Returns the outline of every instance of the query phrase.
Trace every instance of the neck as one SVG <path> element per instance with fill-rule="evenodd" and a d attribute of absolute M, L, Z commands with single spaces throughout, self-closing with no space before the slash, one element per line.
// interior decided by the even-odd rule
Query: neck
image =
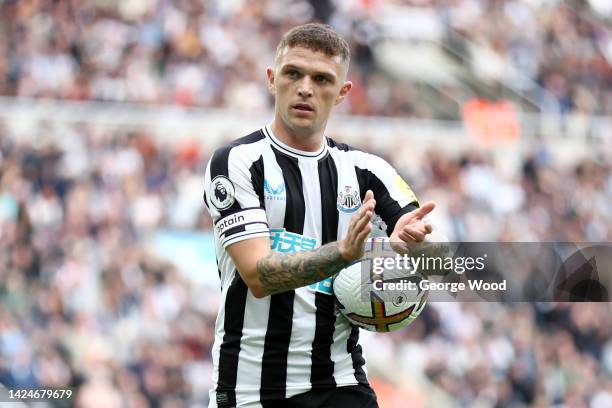
<path fill-rule="evenodd" d="M 307 152 L 317 152 L 321 147 L 324 135 L 323 134 L 323 130 L 312 133 L 307 133 L 301 134 L 288 128 L 279 118 L 275 118 L 271 125 L 271 128 L 275 136 L 281 141 L 287 145 L 295 149 Z"/>

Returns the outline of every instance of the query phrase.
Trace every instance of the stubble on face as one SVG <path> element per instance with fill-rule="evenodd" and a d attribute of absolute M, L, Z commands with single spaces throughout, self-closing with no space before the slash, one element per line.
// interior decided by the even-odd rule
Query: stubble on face
<path fill-rule="evenodd" d="M 273 124 L 273 131 L 284 141 L 294 142 L 307 147 L 319 148 L 326 125 L 333 106 L 341 101 L 350 89 L 350 83 L 345 82 L 346 72 L 346 64 L 340 56 L 329 56 L 321 52 L 315 51 L 302 47 L 288 47 L 279 54 L 273 71 L 268 70 L 269 84 L 271 90 L 275 96 L 275 120 Z"/>

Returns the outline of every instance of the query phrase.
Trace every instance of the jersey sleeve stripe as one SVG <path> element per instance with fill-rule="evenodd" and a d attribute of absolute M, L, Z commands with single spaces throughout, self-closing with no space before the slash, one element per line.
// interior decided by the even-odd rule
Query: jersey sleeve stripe
<path fill-rule="evenodd" d="M 216 221 L 214 229 L 216 237 L 221 241 L 222 245 L 228 240 L 243 232 L 259 232 L 266 233 L 269 231 L 267 219 L 265 211 L 260 208 L 250 208 L 236 211 Z"/>
<path fill-rule="evenodd" d="M 248 223 L 232 228 L 221 234 L 220 238 L 223 240 L 227 238 L 230 238 L 239 233 L 249 231 L 254 231 L 255 229 L 260 230 L 257 232 L 263 232 L 262 227 L 268 228 L 268 224 L 260 221 L 255 221 L 257 222 L 252 222 Z"/>

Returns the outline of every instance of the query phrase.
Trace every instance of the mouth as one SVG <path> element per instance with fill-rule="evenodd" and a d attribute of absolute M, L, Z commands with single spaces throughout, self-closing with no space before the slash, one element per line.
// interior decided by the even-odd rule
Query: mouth
<path fill-rule="evenodd" d="M 297 103 L 292 106 L 293 109 L 302 112 L 314 112 L 314 108 L 310 105 L 305 103 Z"/>

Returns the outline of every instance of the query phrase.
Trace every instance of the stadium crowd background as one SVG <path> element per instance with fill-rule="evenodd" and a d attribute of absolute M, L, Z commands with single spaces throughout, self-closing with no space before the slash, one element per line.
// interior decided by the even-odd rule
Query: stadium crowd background
<path fill-rule="evenodd" d="M 350 78 L 354 82 L 353 97 L 342 109 L 357 115 L 458 118 L 461 110 L 445 97 L 458 90 L 439 85 L 442 91 L 430 104 L 425 104 L 417 84 L 396 81 L 379 68 L 375 56 L 379 45 L 392 36 L 411 36 L 412 41 L 428 39 L 428 32 L 439 30 L 442 34 L 435 37 L 445 52 L 464 62 L 468 71 L 483 77 L 495 75 L 494 65 L 506 66 L 497 77 L 526 92 L 542 112 L 575 112 L 604 115 L 612 113 L 612 32 L 609 23 L 612 11 L 605 1 L 509 0 L 365 0 L 333 1 L 267 0 L 263 1 L 137 0 L 65 0 L 0 1 L 1 19 L 0 32 L 8 41 L 0 42 L 0 94 L 71 99 L 174 104 L 232 108 L 244 110 L 266 110 L 272 102 L 261 76 L 273 56 L 278 39 L 290 26 L 315 19 L 333 24 L 351 43 L 353 59 Z M 419 14 L 420 22 L 411 20 L 402 25 L 420 24 L 411 32 L 388 21 L 393 15 L 410 16 L 401 10 L 409 7 L 414 11 L 432 11 Z"/>
<path fill-rule="evenodd" d="M 31 139 L 22 139 L 8 122 L 0 122 L 0 383 L 10 387 L 77 386 L 80 406 L 178 407 L 206 405 L 211 379 L 210 353 L 219 293 L 192 281 L 172 263 L 158 256 L 143 243 L 156 230 L 209 231 L 211 225 L 201 202 L 203 170 L 214 146 L 185 143 L 168 149 L 147 132 L 104 127 L 86 123 L 71 125 L 37 124 Z M 259 2 L 139 1 L 20 1 L 0 1 L 0 56 L 0 91 L 1 95 L 188 105 L 264 111 L 271 108 L 262 75 L 281 33 L 293 24 L 316 17 L 346 28 L 353 47 L 352 79 L 358 84 L 344 113 L 410 117 L 437 117 L 434 110 L 420 106 L 417 87 L 389 79 L 377 66 L 369 47 L 374 39 L 377 1 L 347 2 L 333 14 L 333 3 L 286 2 L 270 1 Z M 430 304 L 411 328 L 394 334 L 362 335 L 373 383 L 385 408 L 415 406 L 556 406 L 600 408 L 612 406 L 612 307 L 608 304 L 445 304 Z M 511 177 L 500 171 L 498 157 L 480 148 L 448 155 L 435 148 L 406 160 L 401 142 L 377 152 L 395 165 L 421 198 L 437 200 L 436 221 L 452 240 L 612 242 L 612 157 L 602 150 L 569 163 L 556 160 L 554 142 L 541 141 L 524 150 Z M 443 17 L 457 16 L 469 36 L 490 42 L 511 60 L 532 62 L 530 76 L 557 97 L 564 111 L 607 115 L 612 108 L 611 68 L 605 52 L 610 49 L 610 29 L 598 22 L 584 3 L 580 12 L 554 1 L 458 1 L 392 2 L 433 8 Z M 533 24 L 516 31 L 515 10 L 527 11 Z M 345 142 L 351 135 L 332 135 Z"/>

